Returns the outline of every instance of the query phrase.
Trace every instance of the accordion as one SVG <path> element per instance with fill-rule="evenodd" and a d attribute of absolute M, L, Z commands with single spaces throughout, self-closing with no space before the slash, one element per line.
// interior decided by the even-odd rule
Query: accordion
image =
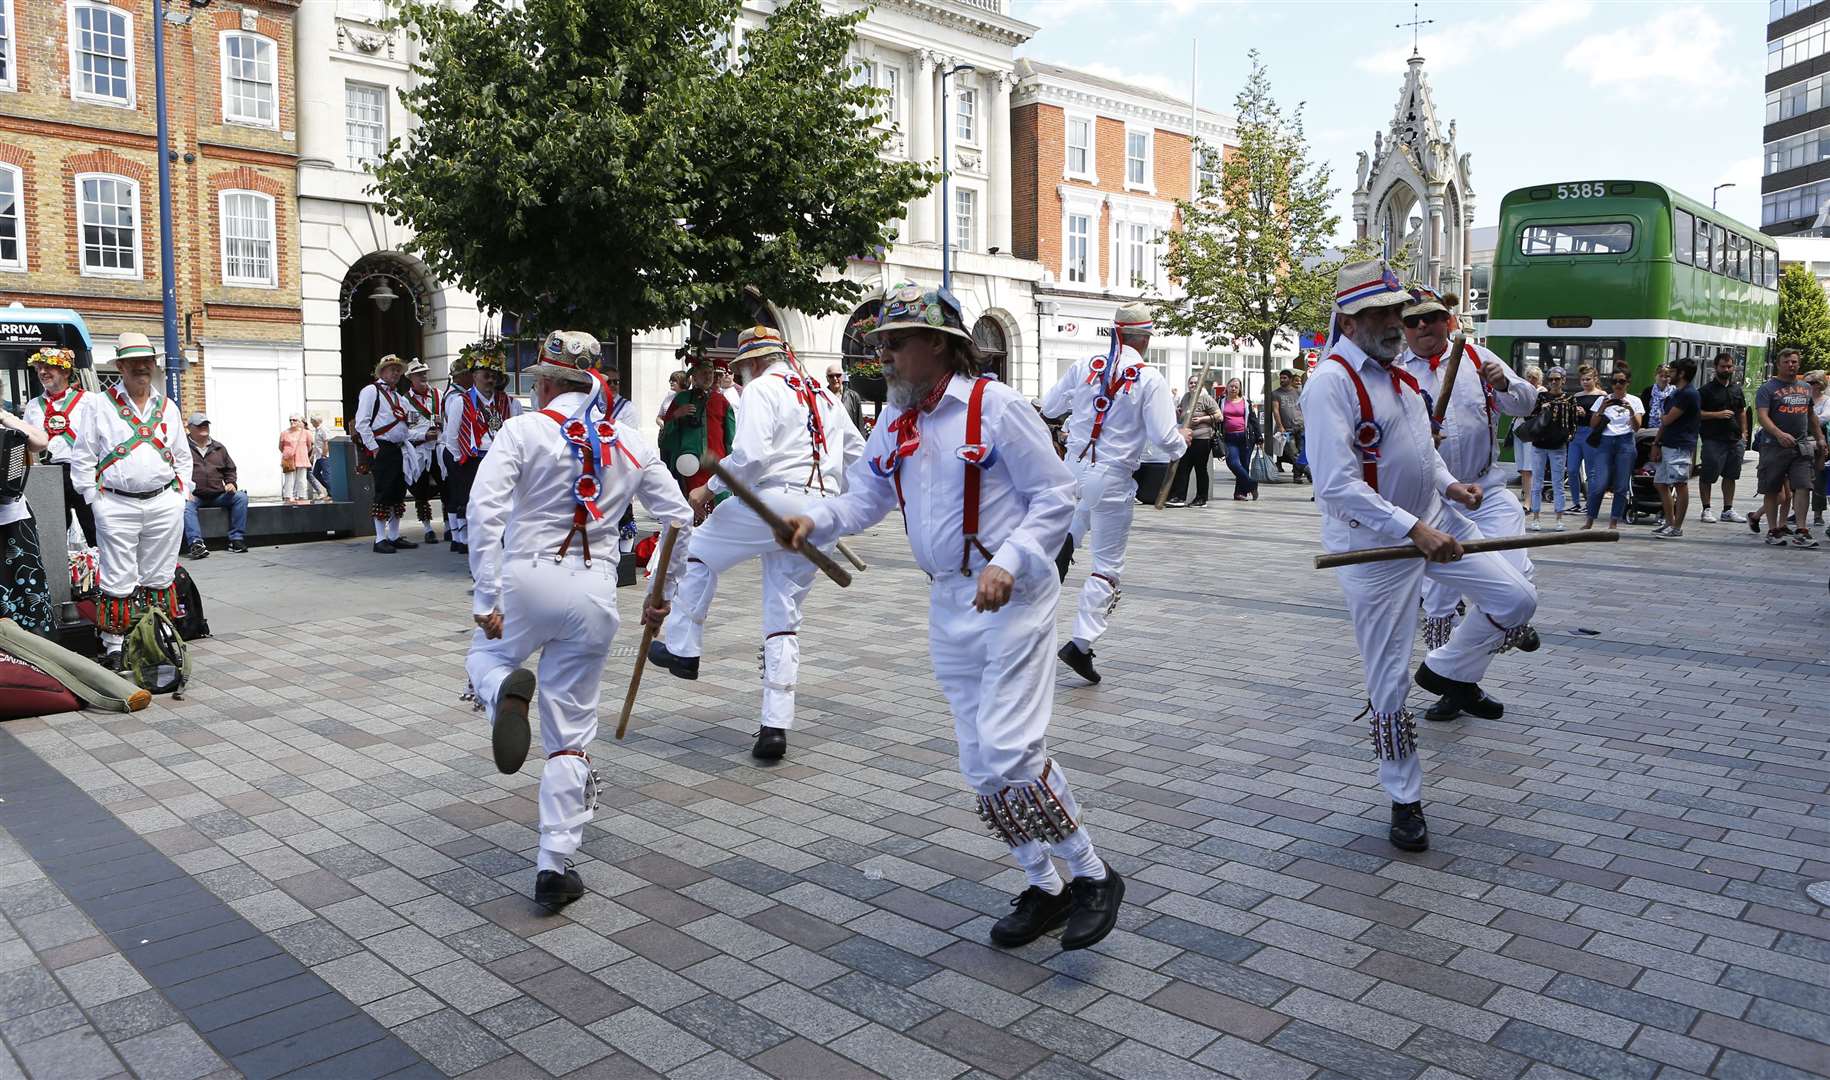
<path fill-rule="evenodd" d="M 26 434 L 9 427 L 2 427 L 0 431 L 0 501 L 10 501 L 23 497 L 29 468 L 36 456 L 29 452 Z"/>

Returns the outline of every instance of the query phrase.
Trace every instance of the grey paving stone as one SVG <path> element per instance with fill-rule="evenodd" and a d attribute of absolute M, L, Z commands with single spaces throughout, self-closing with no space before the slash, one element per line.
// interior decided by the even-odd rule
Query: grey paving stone
<path fill-rule="evenodd" d="M 110 954 L 62 969 L 57 975 L 74 1000 L 81 1006 L 91 1007 L 140 993 L 149 989 L 149 985 L 137 969 L 124 957 L 118 954 Z"/>
<path fill-rule="evenodd" d="M 778 984 L 752 994 L 741 1001 L 745 1007 L 816 1043 L 824 1044 L 866 1023 L 865 1018 L 793 985 Z"/>
<path fill-rule="evenodd" d="M 60 1032 L 13 1048 L 27 1075 L 34 1077 L 55 1077 L 59 1080 L 94 1080 L 114 1076 L 123 1070 L 122 1064 L 105 1040 L 92 1028 L 85 1025 Z"/>
<path fill-rule="evenodd" d="M 120 1055 L 141 1080 L 196 1080 L 222 1067 L 224 1063 L 204 1040 L 186 1024 L 175 1024 L 127 1039 L 117 1044 Z"/>
<path fill-rule="evenodd" d="M 643 1007 L 637 1006 L 623 1011 L 590 1025 L 588 1030 L 621 1053 L 658 1072 L 666 1072 L 695 1059 L 710 1051 L 712 1047 L 695 1036 Z"/>
<path fill-rule="evenodd" d="M 1507 1025 L 1493 1040 L 1494 1045 L 1540 1062 L 1567 1069 L 1580 1075 L 1598 1077 L 1604 1080 L 1649 1080 L 1659 1069 L 1659 1063 L 1516 1019 Z"/>
<path fill-rule="evenodd" d="M 831 1048 L 891 1080 L 948 1080 L 968 1070 L 966 1065 L 951 1057 L 879 1025 L 869 1024 L 833 1041 Z"/>
<path fill-rule="evenodd" d="M 180 1022 L 183 1018 L 157 991 L 149 990 L 90 1007 L 86 1010 L 96 1030 L 113 1044 Z"/>
<path fill-rule="evenodd" d="M 539 1067 L 554 1075 L 562 1075 L 585 1067 L 611 1055 L 611 1050 L 591 1034 L 563 1019 L 554 1019 L 544 1025 L 510 1038 L 508 1043 Z"/>
<path fill-rule="evenodd" d="M 449 1075 L 460 1075 L 509 1055 L 510 1049 L 472 1021 L 453 1010 L 447 1009 L 410 1022 L 395 1029 L 395 1033 L 428 1061 Z"/>
<path fill-rule="evenodd" d="M 665 1014 L 668 1020 L 739 1059 L 747 1059 L 793 1037 L 795 1032 L 761 1014 L 716 994 L 708 994 L 678 1007 Z"/>
<path fill-rule="evenodd" d="M 315 966 L 311 970 L 339 993 L 357 1005 L 363 1005 L 411 988 L 413 983 L 371 953 L 363 952 Z"/>
<path fill-rule="evenodd" d="M 816 995 L 892 1030 L 903 1031 L 938 1014 L 941 1007 L 917 996 L 862 974 L 852 973 L 816 988 Z"/>

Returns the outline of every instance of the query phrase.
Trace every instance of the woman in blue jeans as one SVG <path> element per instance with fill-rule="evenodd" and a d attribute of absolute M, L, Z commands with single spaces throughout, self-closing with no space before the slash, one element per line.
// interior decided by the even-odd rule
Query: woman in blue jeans
<path fill-rule="evenodd" d="M 1584 529 L 1593 528 L 1599 513 L 1602 493 L 1612 490 L 1613 496 L 1609 528 L 1614 531 L 1625 520 L 1630 500 L 1631 480 L 1635 464 L 1635 431 L 1643 424 L 1644 406 L 1637 397 L 1627 392 L 1628 374 L 1621 370 L 1610 377 L 1610 393 L 1594 409 L 1588 433 L 1579 437 L 1583 447 L 1582 456 L 1589 478 L 1590 495 Z"/>
<path fill-rule="evenodd" d="M 1258 498 L 1258 483 L 1250 477 L 1250 466 L 1255 442 L 1252 430 L 1255 420 L 1248 403 L 1243 399 L 1241 382 L 1235 379 L 1227 384 L 1225 401 L 1222 405 L 1222 436 L 1226 463 L 1234 478 L 1234 501 L 1244 501 Z"/>

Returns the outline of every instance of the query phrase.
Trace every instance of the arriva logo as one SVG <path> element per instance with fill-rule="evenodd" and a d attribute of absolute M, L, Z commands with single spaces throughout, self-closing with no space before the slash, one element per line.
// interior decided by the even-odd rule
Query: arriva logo
<path fill-rule="evenodd" d="M 0 335 L 15 336 L 24 336 L 43 337 L 43 327 L 38 324 L 24 324 L 0 323 Z"/>

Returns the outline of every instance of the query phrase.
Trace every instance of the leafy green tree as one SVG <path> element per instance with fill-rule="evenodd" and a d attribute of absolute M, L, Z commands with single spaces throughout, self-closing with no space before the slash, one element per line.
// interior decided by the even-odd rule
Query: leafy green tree
<path fill-rule="evenodd" d="M 1267 408 L 1277 366 L 1273 351 L 1278 338 L 1327 325 L 1338 263 L 1324 259 L 1340 218 L 1329 209 L 1333 195 L 1328 164 L 1311 162 L 1304 132 L 1302 104 L 1287 112 L 1273 99 L 1268 72 L 1253 50 L 1250 76 L 1235 101 L 1238 142 L 1222 156 L 1217 178 L 1193 200 L 1177 200 L 1181 228 L 1168 234 L 1164 268 L 1186 290 L 1185 298 L 1160 304 L 1154 317 L 1172 333 L 1196 333 L 1210 340 L 1250 338 L 1261 348 Z"/>
<path fill-rule="evenodd" d="M 890 224 L 936 180 L 923 165 L 887 158 L 888 133 L 871 125 L 883 93 L 855 79 L 850 52 L 863 11 L 828 16 L 818 0 L 784 0 L 732 50 L 730 46 L 741 0 L 481 0 L 460 10 L 437 0 L 405 0 L 397 19 L 418 37 L 417 84 L 401 96 L 418 123 L 375 171 L 375 188 L 386 211 L 415 230 L 410 246 L 440 279 L 468 288 L 492 308 L 519 313 L 528 326 L 616 329 L 621 335 L 682 321 L 701 308 L 712 322 L 734 325 L 747 309 L 746 292 L 817 315 L 847 310 L 865 287 L 832 271 L 894 242 Z"/>
<path fill-rule="evenodd" d="M 1786 267 L 1780 276 L 1777 325 L 1777 344 L 1779 348 L 1799 348 L 1803 353 L 1801 370 L 1812 370 L 1830 366 L 1830 306 L 1822 285 L 1806 266 L 1796 263 Z"/>

